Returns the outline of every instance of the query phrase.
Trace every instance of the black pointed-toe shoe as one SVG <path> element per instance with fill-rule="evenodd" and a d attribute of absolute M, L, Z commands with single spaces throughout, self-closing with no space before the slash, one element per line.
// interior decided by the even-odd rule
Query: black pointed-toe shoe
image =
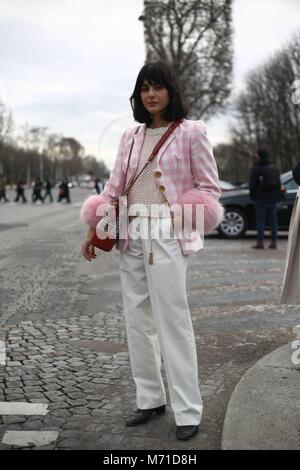
<path fill-rule="evenodd" d="M 185 426 L 177 426 L 176 429 L 176 438 L 180 440 L 186 440 L 190 439 L 198 432 L 199 428 L 199 426 L 197 425 L 187 425 Z"/>
<path fill-rule="evenodd" d="M 140 425 L 146 423 L 150 418 L 153 414 L 161 415 L 161 414 L 165 413 L 166 409 L 166 408 L 165 404 L 161 406 L 156 408 L 146 409 L 137 409 L 134 414 L 127 418 L 126 422 L 125 423 L 127 427 Z"/>

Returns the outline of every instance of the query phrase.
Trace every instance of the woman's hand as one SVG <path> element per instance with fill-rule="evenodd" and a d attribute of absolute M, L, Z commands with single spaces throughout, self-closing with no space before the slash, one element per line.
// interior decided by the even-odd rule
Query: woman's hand
<path fill-rule="evenodd" d="M 91 243 L 92 238 L 95 232 L 95 228 L 91 227 L 90 227 L 82 244 L 81 249 L 82 254 L 88 261 L 92 261 L 97 256 L 95 253 L 95 248 Z"/>

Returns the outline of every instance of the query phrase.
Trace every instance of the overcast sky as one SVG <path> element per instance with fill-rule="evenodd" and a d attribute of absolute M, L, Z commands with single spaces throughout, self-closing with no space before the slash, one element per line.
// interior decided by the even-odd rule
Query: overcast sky
<path fill-rule="evenodd" d="M 26 122 L 34 126 L 48 126 L 48 133 L 54 132 L 77 138 L 84 146 L 86 151 L 104 159 L 110 169 L 113 164 L 120 135 L 126 127 L 134 124 L 128 99 L 132 91 L 138 71 L 143 66 L 145 53 L 142 23 L 137 20 L 143 9 L 143 0 L 0 0 L 0 97 L 13 112 L 17 128 Z M 266 60 L 277 49 L 288 41 L 300 25 L 300 0 L 234 0 L 233 12 L 234 32 L 234 90 L 241 89 L 247 72 Z M 214 145 L 227 139 L 229 116 L 225 113 L 207 122 L 209 135 Z"/>

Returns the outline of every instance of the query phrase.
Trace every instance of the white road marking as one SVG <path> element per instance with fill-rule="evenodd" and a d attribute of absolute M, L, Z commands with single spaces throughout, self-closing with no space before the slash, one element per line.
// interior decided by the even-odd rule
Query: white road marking
<path fill-rule="evenodd" d="M 0 365 L 5 366 L 6 366 L 6 346 L 4 341 L 0 340 Z"/>
<path fill-rule="evenodd" d="M 59 433 L 58 431 L 6 431 L 3 437 L 2 442 L 4 444 L 12 446 L 12 445 L 25 447 L 26 446 L 34 446 L 38 447 L 47 445 L 57 440 Z"/>
<path fill-rule="evenodd" d="M 25 402 L 0 402 L 0 416 L 3 415 L 45 415 L 49 412 L 48 408 L 48 404 L 31 403 Z"/>

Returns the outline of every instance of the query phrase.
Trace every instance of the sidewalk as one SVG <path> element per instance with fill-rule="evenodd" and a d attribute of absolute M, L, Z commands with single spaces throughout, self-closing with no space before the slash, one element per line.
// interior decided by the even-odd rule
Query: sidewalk
<path fill-rule="evenodd" d="M 294 341 L 277 349 L 264 357 L 248 370 L 237 385 L 229 402 L 224 423 L 222 439 L 222 449 L 227 450 L 300 450 L 300 364 L 296 365 L 292 363 L 292 356 L 300 360 L 300 353 L 295 350 L 300 350 L 300 336 L 299 327 L 293 330 L 298 336 L 298 344 L 296 336 Z"/>

